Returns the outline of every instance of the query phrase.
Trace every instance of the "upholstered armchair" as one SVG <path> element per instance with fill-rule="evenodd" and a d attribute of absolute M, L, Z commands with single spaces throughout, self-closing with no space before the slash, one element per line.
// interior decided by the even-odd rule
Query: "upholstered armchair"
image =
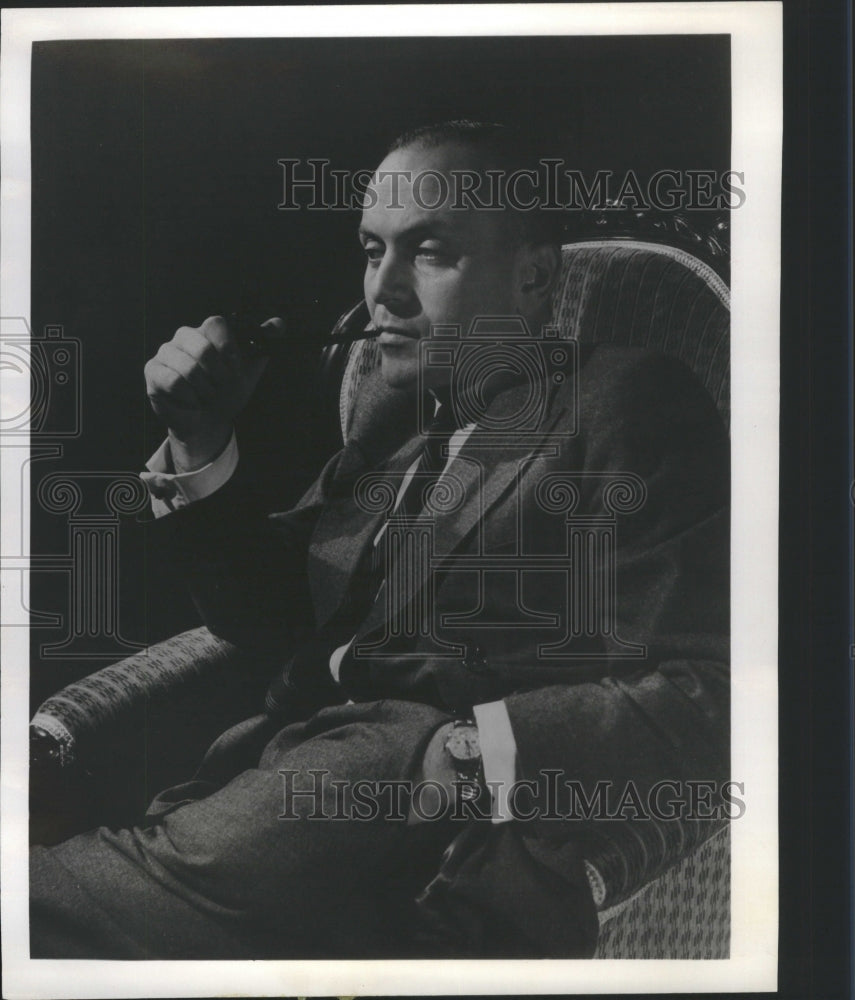
<path fill-rule="evenodd" d="M 46 844 L 74 833 L 85 823 L 127 821 L 164 782 L 180 780 L 215 736 L 231 723 L 258 711 L 273 665 L 253 659 L 200 627 L 153 646 L 66 687 L 43 702 L 31 724 L 32 812 L 35 839 Z M 554 317 L 561 334 L 583 342 L 611 342 L 641 346 L 676 356 L 694 370 L 714 399 L 725 423 L 729 423 L 729 298 L 725 223 L 717 220 L 702 234 L 680 216 L 655 219 L 621 209 L 589 214 L 581 223 L 586 238 L 564 245 L 562 275 L 556 291 Z M 726 958 L 729 951 L 729 835 L 726 826 L 679 824 L 678 836 L 653 822 L 642 835 L 630 829 L 623 839 L 605 839 L 585 861 L 600 920 L 597 958 Z M 378 356 L 372 340 L 326 350 L 324 378 L 338 393 L 342 434 L 346 439 L 360 411 L 370 406 Z"/>

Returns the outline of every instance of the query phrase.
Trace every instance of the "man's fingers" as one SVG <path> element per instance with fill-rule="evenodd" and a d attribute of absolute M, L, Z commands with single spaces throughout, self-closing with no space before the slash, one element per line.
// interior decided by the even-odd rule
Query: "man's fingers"
<path fill-rule="evenodd" d="M 169 342 L 162 345 L 155 356 L 146 366 L 145 372 L 148 395 L 156 412 L 168 421 L 176 420 L 186 434 L 189 415 L 177 411 L 196 411 L 193 417 L 198 427 L 207 427 L 212 420 L 218 425 L 224 420 L 230 421 L 249 399 L 267 363 L 267 357 L 249 358 L 241 355 L 237 342 L 223 317 L 211 316 L 199 327 L 180 327 Z M 278 326 L 282 322 L 273 318 L 265 325 Z"/>
<path fill-rule="evenodd" d="M 173 338 L 172 343 L 200 365 L 213 385 L 225 385 L 239 374 L 235 360 L 219 348 L 198 329 L 187 327 L 180 327 Z"/>
<path fill-rule="evenodd" d="M 172 406 L 188 410 L 198 408 L 199 402 L 198 393 L 187 381 L 176 372 L 162 364 L 158 359 L 154 358 L 145 365 L 145 375 L 147 394 L 156 409 L 160 403 L 167 403 Z"/>
<path fill-rule="evenodd" d="M 214 401 L 216 397 L 216 389 L 208 375 L 195 358 L 191 357 L 171 341 L 161 346 L 155 358 L 162 366 L 159 372 L 162 390 L 167 394 L 181 393 L 183 399 L 182 383 L 188 385 L 195 392 L 197 401 L 207 404 Z"/>
<path fill-rule="evenodd" d="M 241 357 L 239 346 L 236 338 L 230 330 L 226 321 L 222 316 L 212 316 L 205 319 L 199 328 L 200 334 L 212 344 L 231 367 L 239 369 Z"/>

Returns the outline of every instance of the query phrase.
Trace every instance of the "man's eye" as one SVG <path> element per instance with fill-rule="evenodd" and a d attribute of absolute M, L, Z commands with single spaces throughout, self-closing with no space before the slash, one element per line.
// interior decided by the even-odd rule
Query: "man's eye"
<path fill-rule="evenodd" d="M 431 263 L 437 263 L 444 262 L 449 258 L 449 254 L 439 247 L 431 246 L 419 246 L 415 252 L 416 258 Z"/>
<path fill-rule="evenodd" d="M 368 244 L 363 247 L 366 257 L 369 262 L 377 262 L 381 260 L 383 255 L 383 247 L 375 244 Z"/>

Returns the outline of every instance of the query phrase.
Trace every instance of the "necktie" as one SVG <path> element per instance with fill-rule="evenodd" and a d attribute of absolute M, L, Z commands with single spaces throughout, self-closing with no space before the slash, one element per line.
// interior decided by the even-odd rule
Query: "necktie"
<path fill-rule="evenodd" d="M 386 531 L 376 543 L 372 539 L 357 567 L 345 602 L 325 629 L 325 634 L 315 641 L 303 644 L 281 675 L 271 684 L 267 697 L 267 712 L 280 712 L 287 706 L 292 710 L 303 708 L 304 715 L 308 705 L 318 706 L 338 692 L 330 676 L 328 666 L 331 653 L 352 636 L 378 598 L 384 582 Z M 425 430 L 423 447 L 413 475 L 404 490 L 393 516 L 416 517 L 421 513 L 430 494 L 448 461 L 448 444 L 456 429 L 452 405 L 441 402 Z M 353 657 L 349 650 L 344 661 Z"/>
<path fill-rule="evenodd" d="M 397 507 L 391 517 L 416 517 L 423 511 L 425 504 L 448 462 L 448 444 L 456 429 L 453 410 L 449 403 L 440 403 L 432 419 L 425 429 L 423 446 L 416 466 L 400 497 Z M 381 589 L 385 573 L 385 547 L 388 534 L 384 531 L 376 543 L 372 543 L 360 564 L 355 579 L 359 591 L 369 599 L 362 603 L 363 614 L 359 614 L 357 623 L 362 620 Z"/>
<path fill-rule="evenodd" d="M 398 508 L 397 513 L 416 517 L 423 509 L 425 500 L 433 489 L 448 461 L 448 444 L 456 429 L 453 410 L 451 403 L 440 403 L 431 422 L 427 427 L 425 433 L 425 441 L 415 474 L 405 490 Z"/>

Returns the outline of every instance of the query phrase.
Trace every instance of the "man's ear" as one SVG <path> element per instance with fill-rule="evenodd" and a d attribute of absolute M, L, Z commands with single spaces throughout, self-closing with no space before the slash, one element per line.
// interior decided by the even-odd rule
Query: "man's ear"
<path fill-rule="evenodd" d="M 523 314 L 541 313 L 545 307 L 549 305 L 554 287 L 561 269 L 561 248 L 551 243 L 526 244 L 520 252 L 517 289 Z"/>

